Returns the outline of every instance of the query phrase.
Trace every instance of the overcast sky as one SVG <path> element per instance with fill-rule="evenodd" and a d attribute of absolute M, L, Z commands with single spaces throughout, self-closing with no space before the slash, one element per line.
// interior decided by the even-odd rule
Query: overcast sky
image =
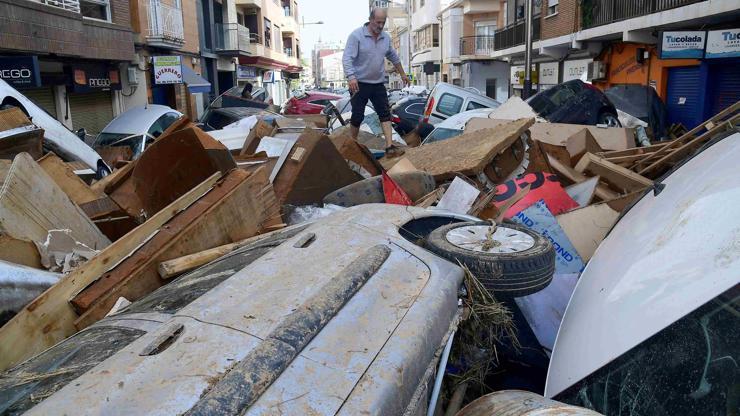
<path fill-rule="evenodd" d="M 306 23 L 312 22 L 323 21 L 324 25 L 307 25 L 301 28 L 301 35 L 300 39 L 304 58 L 310 59 L 310 53 L 320 38 L 324 41 L 341 41 L 345 42 L 350 32 L 360 26 L 367 21 L 369 9 L 367 0 L 299 0 L 299 12 Z"/>

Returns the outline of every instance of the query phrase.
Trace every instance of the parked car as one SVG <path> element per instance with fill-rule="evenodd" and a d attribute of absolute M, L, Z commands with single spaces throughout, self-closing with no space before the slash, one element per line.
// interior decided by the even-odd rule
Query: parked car
<path fill-rule="evenodd" d="M 544 395 L 560 401 L 589 408 L 607 415 L 737 415 L 740 393 L 737 382 L 740 377 L 740 223 L 732 207 L 740 203 L 740 186 L 737 181 L 740 133 L 735 130 L 705 146 L 704 150 L 670 172 L 627 211 L 598 248 L 583 272 L 567 307 L 555 342 Z"/>
<path fill-rule="evenodd" d="M 341 95 L 319 92 L 312 92 L 310 91 L 290 98 L 285 104 L 283 114 L 290 115 L 320 114 L 323 109 L 332 101 L 340 99 Z"/>
<path fill-rule="evenodd" d="M 435 125 L 451 116 L 466 111 L 483 108 L 496 108 L 501 104 L 497 101 L 482 94 L 477 90 L 472 88 L 465 88 L 442 82 L 436 85 L 429 95 L 427 101 L 424 113 L 423 122 Z"/>
<path fill-rule="evenodd" d="M 593 125 L 602 124 L 612 127 L 621 127 L 615 107 L 603 92 L 596 87 L 580 80 L 572 80 L 557 85 L 549 89 L 539 92 L 525 101 L 542 117 L 553 123 L 560 123 Z"/>
<path fill-rule="evenodd" d="M 102 148 L 125 146 L 130 148 L 133 153 L 134 160 L 145 150 L 146 146 L 152 143 L 172 124 L 181 118 L 183 114 L 167 106 L 150 104 L 131 108 L 114 119 L 99 133 L 92 147 L 98 151 Z"/>
<path fill-rule="evenodd" d="M 391 107 L 391 120 L 396 131 L 401 135 L 405 135 L 412 131 L 417 127 L 423 116 L 424 106 L 426 102 L 426 98 L 417 97 L 411 96 L 411 97 L 401 98 L 396 104 Z"/>
<path fill-rule="evenodd" d="M 0 78 L 0 108 L 18 107 L 30 118 L 33 123 L 44 130 L 44 146 L 66 160 L 70 161 L 77 160 L 82 162 L 95 172 L 98 178 L 105 176 L 112 171 L 97 152 L 87 145 L 80 136 L 84 137 L 84 129 L 74 133 L 40 107 L 35 104 L 14 88 Z"/>
<path fill-rule="evenodd" d="M 280 115 L 266 109 L 250 107 L 227 107 L 225 108 L 211 108 L 201 117 L 199 125 L 204 131 L 220 130 L 226 126 L 253 115 L 258 116 L 264 116 L 270 118 L 282 117 Z"/>
<path fill-rule="evenodd" d="M 518 232 L 513 240 L 502 225 L 492 237 L 498 244 L 496 250 L 484 253 L 476 244 L 470 245 L 471 235 L 480 237 L 481 223 L 462 224 L 475 218 L 437 210 L 372 203 L 342 210 L 313 223 L 294 226 L 260 237 L 252 243 L 183 276 L 0 375 L 0 414 L 88 414 L 273 414 L 277 408 L 282 414 L 376 414 L 381 415 L 426 414 L 441 349 L 451 341 L 463 310 L 458 305 L 458 292 L 465 276 L 458 264 L 434 253 L 450 256 L 463 251 L 460 258 L 493 272 L 502 272 L 493 257 L 506 259 L 507 265 L 514 266 L 513 252 L 532 250 L 539 242 L 523 243 Z M 431 237 L 432 232 L 455 222 L 460 226 L 436 237 L 435 253 L 424 248 L 418 240 Z M 514 281 L 525 283 L 520 269 Z M 443 250 L 452 243 L 452 252 Z"/>
<path fill-rule="evenodd" d="M 435 128 L 425 137 L 422 145 L 455 137 L 462 134 L 468 121 L 473 118 L 486 118 L 496 109 L 490 108 L 482 108 L 484 109 L 479 109 L 467 111 L 452 116 L 433 127 Z"/>

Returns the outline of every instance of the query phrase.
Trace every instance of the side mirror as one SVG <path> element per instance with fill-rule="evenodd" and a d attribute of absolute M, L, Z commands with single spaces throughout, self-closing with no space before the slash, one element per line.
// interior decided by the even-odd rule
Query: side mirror
<path fill-rule="evenodd" d="M 87 133 L 85 128 L 80 128 L 82 129 L 77 130 L 76 134 L 81 140 L 85 141 L 85 140 Z"/>

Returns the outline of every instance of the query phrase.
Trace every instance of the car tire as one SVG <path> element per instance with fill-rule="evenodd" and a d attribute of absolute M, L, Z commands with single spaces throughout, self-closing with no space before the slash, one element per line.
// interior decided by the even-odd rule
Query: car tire
<path fill-rule="evenodd" d="M 462 222 L 443 226 L 433 231 L 427 239 L 427 247 L 433 252 L 453 261 L 459 261 L 470 269 L 489 291 L 499 296 L 512 297 L 526 296 L 537 292 L 548 286 L 552 279 L 555 267 L 555 252 L 549 240 L 535 232 L 524 227 L 510 223 L 498 224 L 492 239 L 502 244 L 494 252 L 484 251 L 480 245 L 490 224 L 486 222 Z"/>
<path fill-rule="evenodd" d="M 617 115 L 612 113 L 608 111 L 603 111 L 605 112 L 600 113 L 598 119 L 598 124 L 604 124 L 610 127 L 622 127 Z"/>
<path fill-rule="evenodd" d="M 110 175 L 111 172 L 108 167 L 101 163 L 98 166 L 96 173 L 96 179 L 100 180 L 101 179 L 109 175 Z"/>

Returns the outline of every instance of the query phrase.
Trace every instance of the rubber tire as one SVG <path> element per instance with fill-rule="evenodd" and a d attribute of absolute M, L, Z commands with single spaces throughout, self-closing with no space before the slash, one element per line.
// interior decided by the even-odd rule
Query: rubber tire
<path fill-rule="evenodd" d="M 613 117 L 616 122 L 617 126 L 610 126 L 613 127 L 622 127 L 617 115 L 609 111 L 605 111 L 600 114 L 599 115 L 598 120 L 598 124 L 608 124 L 605 119 L 608 117 Z"/>
<path fill-rule="evenodd" d="M 517 224 L 507 223 L 497 225 L 497 227 L 514 229 L 530 236 L 535 240 L 534 247 L 518 253 L 482 253 L 460 248 L 447 241 L 446 236 L 449 231 L 456 228 L 473 225 L 487 225 L 487 222 L 461 222 L 443 226 L 433 231 L 427 239 L 427 246 L 430 251 L 453 261 L 457 260 L 466 265 L 492 294 L 513 297 L 526 296 L 537 292 L 547 287 L 552 280 L 555 268 L 555 251 L 549 240 L 537 233 Z M 500 271 L 500 275 L 493 275 L 488 272 L 494 268 L 493 264 Z"/>

